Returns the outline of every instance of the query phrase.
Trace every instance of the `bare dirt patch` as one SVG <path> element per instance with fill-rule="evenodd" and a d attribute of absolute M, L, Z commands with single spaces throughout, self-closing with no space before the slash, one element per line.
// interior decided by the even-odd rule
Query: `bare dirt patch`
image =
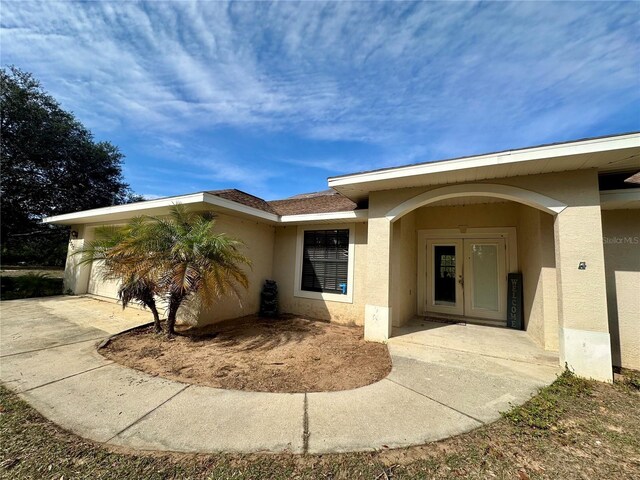
<path fill-rule="evenodd" d="M 153 333 L 150 328 L 136 330 L 114 337 L 110 343 L 99 351 L 106 357 L 126 366 L 152 374 L 182 382 L 236 390 L 294 393 L 347 390 L 367 385 L 383 379 L 391 371 L 391 361 L 386 345 L 364 342 L 361 328 L 338 325 L 296 317 L 267 319 L 251 316 L 224 322 L 200 329 L 183 330 L 182 335 L 170 340 Z"/>

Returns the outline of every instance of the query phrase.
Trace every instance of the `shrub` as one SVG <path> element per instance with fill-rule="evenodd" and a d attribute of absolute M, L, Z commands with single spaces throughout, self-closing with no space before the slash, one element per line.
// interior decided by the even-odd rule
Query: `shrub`
<path fill-rule="evenodd" d="M 59 295 L 63 294 L 63 280 L 59 278 L 52 278 L 44 273 L 30 273 L 23 275 L 14 277 L 2 276 L 0 283 L 1 299 L 6 300 Z"/>

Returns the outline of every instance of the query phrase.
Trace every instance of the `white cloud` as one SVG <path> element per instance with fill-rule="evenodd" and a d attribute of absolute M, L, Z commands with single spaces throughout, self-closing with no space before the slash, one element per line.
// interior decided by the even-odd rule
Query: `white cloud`
<path fill-rule="evenodd" d="M 528 143 L 573 134 L 608 117 L 616 98 L 625 97 L 631 102 L 638 102 L 639 26 L 636 4 L 580 3 L 386 3 L 350 2 L 323 3 L 193 2 L 4 2 L 1 35 L 4 63 L 15 63 L 45 81 L 45 87 L 97 132 L 133 129 L 164 137 L 224 126 L 270 132 L 285 132 L 310 139 L 359 141 L 380 146 L 386 154 L 374 160 L 380 165 L 455 150 L 455 142 L 472 142 L 477 147 L 504 137 L 503 142 Z M 257 179 L 250 184 L 263 185 L 274 176 L 267 171 L 216 160 L 208 153 L 195 158 L 179 158 L 204 174 L 240 182 L 246 174 Z M 331 159 L 318 159 L 317 166 L 328 170 Z"/>

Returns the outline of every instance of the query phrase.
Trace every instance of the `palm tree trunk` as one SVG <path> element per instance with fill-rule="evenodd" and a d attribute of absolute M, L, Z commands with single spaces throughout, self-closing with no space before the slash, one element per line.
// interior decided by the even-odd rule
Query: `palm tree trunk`
<path fill-rule="evenodd" d="M 175 334 L 175 327 L 177 312 L 184 297 L 182 295 L 170 294 L 169 305 L 167 321 L 167 337 L 172 338 Z"/>
<path fill-rule="evenodd" d="M 162 327 L 160 321 L 159 314 L 155 304 L 155 301 L 150 301 L 147 306 L 152 312 L 154 319 L 154 330 L 157 334 L 162 332 Z"/>
<path fill-rule="evenodd" d="M 146 307 L 152 312 L 154 320 L 154 329 L 155 333 L 161 333 L 162 331 L 159 314 L 153 294 L 154 293 L 147 292 L 141 299 Z"/>

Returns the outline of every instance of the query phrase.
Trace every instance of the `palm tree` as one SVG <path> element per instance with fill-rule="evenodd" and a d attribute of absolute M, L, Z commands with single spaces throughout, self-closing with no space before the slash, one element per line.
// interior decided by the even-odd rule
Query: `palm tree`
<path fill-rule="evenodd" d="M 83 256 L 81 263 L 91 263 L 99 260 L 102 264 L 101 275 L 103 280 L 115 280 L 120 281 L 118 296 L 122 303 L 124 309 L 132 302 L 138 303 L 152 312 L 154 320 L 154 329 L 156 333 L 162 332 L 159 313 L 157 307 L 155 297 L 159 292 L 157 284 L 147 263 L 138 258 L 130 246 L 143 230 L 145 221 L 143 217 L 133 218 L 125 227 L 114 227 L 110 226 L 100 227 L 96 230 L 96 239 L 88 244 L 77 253 Z"/>
<path fill-rule="evenodd" d="M 211 214 L 190 212 L 182 205 L 172 206 L 169 218 L 149 217 L 141 234 L 133 246 L 138 255 L 146 251 L 148 268 L 152 269 L 160 291 L 164 293 L 168 305 L 167 324 L 167 336 L 174 336 L 177 313 L 184 301 L 190 297 L 196 297 L 204 306 L 209 306 L 217 299 L 229 293 L 240 300 L 239 287 L 248 288 L 248 278 L 242 266 L 251 266 L 251 261 L 239 251 L 243 243 L 223 233 L 214 233 L 215 219 Z"/>
<path fill-rule="evenodd" d="M 230 294 L 240 299 L 239 287 L 248 288 L 248 279 L 242 266 L 251 266 L 251 261 L 239 251 L 243 243 L 223 233 L 214 233 L 215 219 L 212 214 L 189 212 L 182 204 L 172 206 L 169 217 L 138 217 L 122 228 L 106 227 L 98 231 L 97 240 L 84 249 L 85 257 L 83 261 L 103 260 L 105 265 L 104 279 L 118 279 L 123 283 L 119 295 L 124 303 L 135 299 L 154 311 L 155 305 L 152 301 L 155 295 L 161 296 L 167 303 L 167 335 L 170 339 L 175 333 L 175 326 L 178 310 L 186 299 L 194 296 L 205 306 L 209 306 L 219 297 Z"/>

